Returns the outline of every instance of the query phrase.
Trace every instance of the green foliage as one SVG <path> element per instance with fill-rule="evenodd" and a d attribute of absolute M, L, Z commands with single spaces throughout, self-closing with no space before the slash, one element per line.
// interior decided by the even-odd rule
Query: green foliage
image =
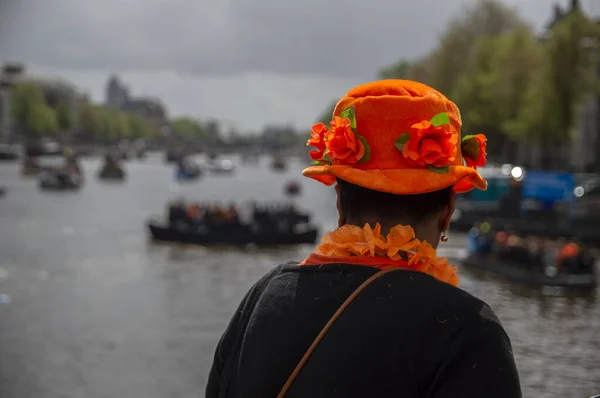
<path fill-rule="evenodd" d="M 571 130 L 576 126 L 581 105 L 593 93 L 599 93 L 599 83 L 597 75 L 598 57 L 598 41 L 600 37 L 600 31 L 597 25 L 577 9 L 555 25 L 549 33 L 549 37 L 541 45 L 543 61 L 540 69 L 528 88 L 527 101 L 521 111 L 518 128 L 523 133 L 534 139 L 546 142 L 569 139 Z"/>
<path fill-rule="evenodd" d="M 499 147 L 503 142 L 569 140 L 569 134 L 577 125 L 580 108 L 590 95 L 600 93 L 600 82 L 598 78 L 600 27 L 578 9 L 574 10 L 553 26 L 544 40 L 540 40 L 533 31 L 514 11 L 496 0 L 479 0 L 452 20 L 442 35 L 435 49 L 418 60 L 410 62 L 403 60 L 380 71 L 380 78 L 405 78 L 426 83 L 448 95 L 461 109 L 464 134 L 485 133 L 493 144 L 489 148 Z"/>
<path fill-rule="evenodd" d="M 181 139 L 190 141 L 193 140 L 214 141 L 219 138 L 219 132 L 217 126 L 211 124 L 204 125 L 196 119 L 183 117 L 185 118 L 178 118 L 173 120 L 171 124 L 173 136 Z"/>
<path fill-rule="evenodd" d="M 494 36 L 487 36 L 480 39 L 465 74 L 460 77 L 451 96 L 463 111 L 463 131 L 467 133 L 485 132 L 492 141 L 506 136 L 515 138 L 521 135 L 520 120 L 522 110 L 526 102 L 528 88 L 539 73 L 542 55 L 533 33 L 525 27 L 520 27 L 510 32 Z"/>
<path fill-rule="evenodd" d="M 18 83 L 11 89 L 10 100 L 11 112 L 14 119 L 24 132 L 28 138 L 38 137 L 38 136 L 56 133 L 58 128 L 55 113 L 53 109 L 46 105 L 43 93 L 39 86 L 33 83 Z"/>
<path fill-rule="evenodd" d="M 380 79 L 408 79 L 411 69 L 411 63 L 405 60 L 400 60 L 399 62 L 393 65 L 383 68 L 379 73 Z"/>
<path fill-rule="evenodd" d="M 67 104 L 61 103 L 56 107 L 56 119 L 58 124 L 58 128 L 61 130 L 66 131 L 70 130 L 73 124 L 73 119 L 70 108 Z"/>

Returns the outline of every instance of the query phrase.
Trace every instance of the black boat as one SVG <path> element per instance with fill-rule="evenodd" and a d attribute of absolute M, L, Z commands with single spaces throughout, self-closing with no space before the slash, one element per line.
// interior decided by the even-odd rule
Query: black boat
<path fill-rule="evenodd" d="M 98 178 L 102 180 L 119 181 L 125 180 L 126 176 L 125 172 L 119 163 L 120 155 L 118 154 L 107 154 L 105 157 L 105 162 L 104 164 L 98 173 Z"/>
<path fill-rule="evenodd" d="M 44 170 L 39 175 L 39 188 L 43 190 L 59 191 L 76 190 L 80 188 L 83 184 L 83 179 L 80 174 L 67 170 Z"/>
<path fill-rule="evenodd" d="M 18 159 L 19 155 L 17 151 L 10 146 L 5 144 L 0 144 L 0 161 L 14 161 Z"/>
<path fill-rule="evenodd" d="M 228 245 L 241 246 L 250 244 L 263 245 L 282 245 L 305 244 L 315 244 L 319 230 L 313 227 L 308 227 L 302 230 L 295 229 L 285 233 L 275 233 L 265 230 L 255 230 L 250 226 L 241 225 L 233 227 L 231 226 L 209 230 L 205 229 L 194 230 L 182 228 L 175 228 L 157 221 L 149 221 L 147 225 L 153 239 L 160 241 L 176 242 L 201 245 Z"/>
<path fill-rule="evenodd" d="M 596 261 L 597 255 L 594 250 L 573 241 L 561 239 L 554 241 L 538 237 L 525 237 L 501 230 L 494 230 L 488 223 L 472 226 L 468 236 L 468 249 L 469 255 L 461 261 L 465 266 L 492 272 L 518 282 L 535 285 L 569 287 L 583 289 L 591 289 L 597 286 L 596 270 Z"/>
<path fill-rule="evenodd" d="M 102 180 L 113 181 L 124 181 L 126 176 L 124 171 L 121 167 L 116 167 L 112 168 L 104 166 L 98 174 L 98 178 Z"/>
<path fill-rule="evenodd" d="M 541 268 L 531 267 L 529 264 L 510 261 L 499 258 L 493 254 L 484 254 L 472 253 L 462 260 L 462 264 L 466 266 L 492 272 L 498 274 L 515 281 L 533 285 L 554 286 L 584 289 L 594 289 L 597 285 L 597 279 L 594 266 L 591 267 L 588 272 L 582 273 L 555 273 L 554 268 L 550 267 L 545 270 Z"/>

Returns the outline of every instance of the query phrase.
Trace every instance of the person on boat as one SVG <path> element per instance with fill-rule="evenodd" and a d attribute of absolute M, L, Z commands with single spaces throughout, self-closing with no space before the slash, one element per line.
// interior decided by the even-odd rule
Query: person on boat
<path fill-rule="evenodd" d="M 580 267 L 579 262 L 579 255 L 580 249 L 578 245 L 574 242 L 568 242 L 560 247 L 557 261 L 561 268 L 565 269 L 569 273 L 577 273 Z"/>
<path fill-rule="evenodd" d="M 480 253 L 479 247 L 480 248 L 479 242 L 480 234 L 480 223 L 478 222 L 473 225 L 473 226 L 469 231 L 467 235 L 468 239 L 467 240 L 467 249 L 469 253 Z"/>
<path fill-rule="evenodd" d="M 455 268 L 435 253 L 440 240 L 444 241 L 454 208 L 454 195 L 475 188 L 486 189 L 487 183 L 475 168 L 485 164 L 486 141 L 483 135 L 460 137 L 461 120 L 457 106 L 437 91 L 420 83 L 398 80 L 385 80 L 360 86 L 346 94 L 337 104 L 330 127 L 320 123 L 313 126 L 308 144 L 314 147 L 311 157 L 320 163 L 304 170 L 303 175 L 336 187 L 339 228 L 326 234 L 314 253 L 300 263 L 290 263 L 276 267 L 257 282 L 243 300 L 217 346 L 207 386 L 206 397 L 403 397 L 462 397 L 521 398 L 520 384 L 509 339 L 494 313 L 487 304 L 457 287 L 459 282 Z"/>

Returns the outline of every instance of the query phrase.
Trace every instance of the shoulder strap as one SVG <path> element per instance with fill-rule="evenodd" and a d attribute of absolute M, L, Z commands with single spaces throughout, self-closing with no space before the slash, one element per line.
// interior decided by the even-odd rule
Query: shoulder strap
<path fill-rule="evenodd" d="M 389 272 L 397 270 L 397 268 L 390 268 L 378 272 L 369 278 L 353 291 L 328 321 L 307 350 L 289 377 L 277 397 L 278 398 L 283 398 L 299 373 L 308 360 L 310 356 L 317 346 L 321 341 L 335 321 L 339 318 L 342 313 L 357 296 L 369 285 L 377 279 Z"/>

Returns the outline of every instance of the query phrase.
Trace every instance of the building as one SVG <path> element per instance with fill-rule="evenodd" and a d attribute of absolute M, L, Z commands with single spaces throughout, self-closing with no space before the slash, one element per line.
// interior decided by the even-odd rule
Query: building
<path fill-rule="evenodd" d="M 144 118 L 151 124 L 156 127 L 161 128 L 168 124 L 168 119 L 166 109 L 160 100 L 156 98 L 144 97 L 135 97 L 131 96 L 129 88 L 121 82 L 117 75 L 113 75 L 108 80 L 106 88 L 106 96 L 105 105 L 108 107 L 117 108 L 123 111 L 132 113 Z"/>
<path fill-rule="evenodd" d="M 119 78 L 115 75 L 110 77 L 110 78 L 107 84 L 106 91 L 106 106 L 120 108 L 126 104 L 129 100 L 129 88 L 120 82 Z"/>
<path fill-rule="evenodd" d="M 25 69 L 23 65 L 14 63 L 7 63 L 2 68 L 0 72 L 0 142 L 10 142 L 12 138 L 12 121 L 10 109 L 10 88 L 25 74 Z"/>

